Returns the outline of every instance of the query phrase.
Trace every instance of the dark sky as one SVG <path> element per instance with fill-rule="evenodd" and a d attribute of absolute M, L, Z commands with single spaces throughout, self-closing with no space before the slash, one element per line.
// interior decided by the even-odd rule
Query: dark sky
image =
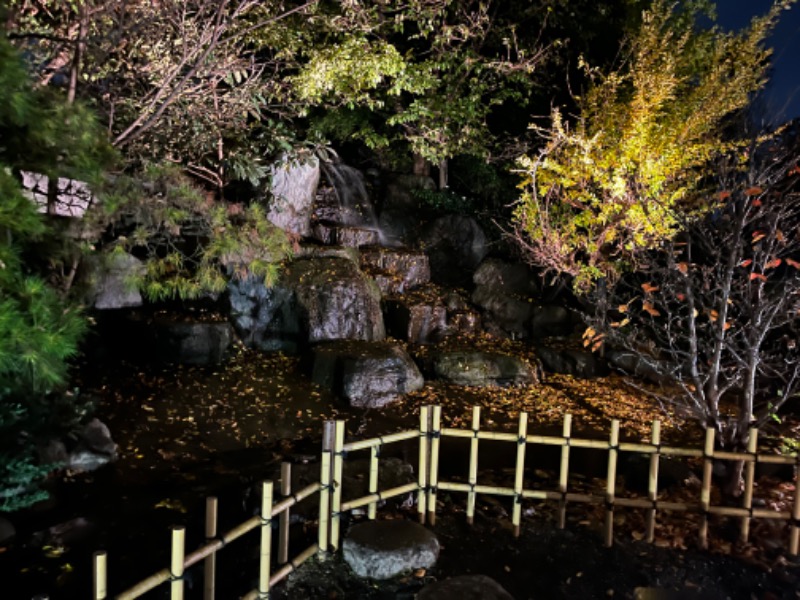
<path fill-rule="evenodd" d="M 770 124 L 775 125 L 800 117 L 800 3 L 787 11 L 783 11 L 779 22 L 768 42 L 773 49 L 773 62 L 774 68 L 770 83 L 764 93 L 766 108 L 765 120 Z M 753 16 L 766 13 L 772 4 L 772 0 L 716 0 L 718 23 L 725 30 L 736 30 L 747 25 Z"/>

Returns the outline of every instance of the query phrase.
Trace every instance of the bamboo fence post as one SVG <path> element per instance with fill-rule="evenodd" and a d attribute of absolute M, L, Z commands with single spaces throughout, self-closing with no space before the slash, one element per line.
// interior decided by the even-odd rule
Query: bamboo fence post
<path fill-rule="evenodd" d="M 656 449 L 650 456 L 648 491 L 648 498 L 652 504 L 652 507 L 648 509 L 646 523 L 647 529 L 646 538 L 648 543 L 653 543 L 655 538 L 656 506 L 658 491 L 658 483 L 660 456 L 660 431 L 661 427 L 660 420 L 657 419 L 653 421 L 651 433 L 651 444 Z"/>
<path fill-rule="evenodd" d="M 611 425 L 611 430 L 609 442 L 608 468 L 607 472 L 606 495 L 605 500 L 606 504 L 605 525 L 605 546 L 610 548 L 613 544 L 613 528 L 615 491 L 616 481 L 617 460 L 619 449 L 619 420 L 613 419 Z"/>
<path fill-rule="evenodd" d="M 279 530 L 278 553 L 277 562 L 281 565 L 285 564 L 289 559 L 290 508 L 287 508 L 281 512 L 279 519 Z M 281 477 L 280 492 L 282 497 L 286 498 L 292 495 L 291 467 L 291 463 L 287 462 L 281 462 Z"/>
<path fill-rule="evenodd" d="M 339 546 L 341 515 L 340 516 L 342 488 L 343 471 L 345 424 L 343 420 L 335 420 L 334 441 L 333 466 L 333 488 L 331 514 L 331 523 L 330 544 L 335 551 Z"/>
<path fill-rule="evenodd" d="M 107 553 L 103 551 L 94 552 L 93 559 L 93 600 L 105 600 L 107 597 Z"/>
<path fill-rule="evenodd" d="M 428 519 L 431 525 L 435 525 L 435 516 L 437 495 L 439 454 L 441 430 L 441 406 L 434 405 L 430 414 L 431 420 L 430 433 L 431 437 L 429 482 L 427 506 L 428 510 Z"/>
<path fill-rule="evenodd" d="M 570 443 L 572 420 L 572 415 L 569 413 L 565 413 L 562 434 L 564 441 L 561 451 L 561 459 L 559 479 L 559 491 L 561 494 L 561 498 L 559 502 L 559 528 L 564 529 L 566 525 L 566 497 L 568 486 L 569 465 L 570 453 Z"/>
<path fill-rule="evenodd" d="M 792 556 L 797 556 L 800 551 L 800 453 L 798 453 L 796 458 L 795 471 L 795 491 L 792 514 L 790 537 L 789 551 Z"/>
<path fill-rule="evenodd" d="M 700 500 L 702 515 L 699 532 L 699 544 L 702 549 L 707 549 L 708 545 L 708 531 L 710 502 L 715 436 L 715 430 L 710 427 L 706 429 L 705 443 L 703 453 L 704 459 L 703 476 Z"/>
<path fill-rule="evenodd" d="M 470 491 L 468 492 L 466 514 L 468 524 L 472 525 L 474 521 L 474 516 L 476 501 L 476 497 L 475 486 L 477 482 L 478 459 L 480 420 L 480 406 L 474 406 L 472 416 L 472 429 L 473 435 L 470 447 L 470 462 L 469 467 L 468 482 L 470 486 Z"/>
<path fill-rule="evenodd" d="M 331 459 L 333 447 L 334 429 L 335 425 L 333 421 L 329 420 L 324 422 L 322 448 L 320 482 L 321 486 L 320 493 L 318 527 L 318 545 L 319 549 L 318 553 L 321 560 L 323 560 L 328 550 L 330 519 Z"/>
<path fill-rule="evenodd" d="M 428 474 L 427 469 L 429 458 L 428 430 L 430 406 L 422 406 L 420 410 L 419 441 L 418 482 L 419 489 L 418 494 L 418 510 L 420 523 L 424 524 L 426 520 L 426 503 L 428 483 Z"/>
<path fill-rule="evenodd" d="M 259 599 L 269 599 L 270 585 L 271 550 L 272 538 L 272 518 L 273 496 L 273 481 L 263 481 L 262 486 L 261 525 L 261 545 L 260 549 L 258 595 Z"/>
<path fill-rule="evenodd" d="M 376 494 L 378 490 L 379 468 L 379 458 L 381 448 L 378 446 L 372 446 L 370 449 L 369 484 L 369 494 Z M 373 520 L 376 518 L 377 500 L 376 500 L 368 504 L 368 519 Z"/>
<path fill-rule="evenodd" d="M 523 486 L 524 480 L 524 475 L 525 457 L 527 445 L 527 424 L 528 416 L 526 412 L 520 412 L 518 430 L 517 449 L 517 453 L 515 475 L 513 504 L 512 513 L 512 522 L 514 529 L 514 536 L 519 537 L 521 527 L 520 527 Z"/>
<path fill-rule="evenodd" d="M 184 596 L 184 567 L 185 545 L 185 527 L 181 526 L 172 527 L 171 561 L 170 570 L 171 591 L 170 596 L 171 600 L 182 600 Z"/>
<path fill-rule="evenodd" d="M 752 518 L 752 507 L 754 480 L 756 464 L 755 460 L 757 450 L 758 430 L 754 428 L 750 430 L 747 448 L 747 453 L 753 460 L 747 462 L 745 466 L 745 485 L 743 501 L 743 507 L 748 511 L 749 515 L 742 518 L 740 535 L 740 539 L 743 543 L 747 542 L 749 537 L 750 525 Z"/>
<path fill-rule="evenodd" d="M 206 497 L 205 537 L 207 542 L 214 540 L 217 536 L 218 520 L 218 499 L 215 497 Z M 204 565 L 204 600 L 214 600 L 215 595 L 216 563 L 216 552 L 212 552 L 205 558 Z"/>

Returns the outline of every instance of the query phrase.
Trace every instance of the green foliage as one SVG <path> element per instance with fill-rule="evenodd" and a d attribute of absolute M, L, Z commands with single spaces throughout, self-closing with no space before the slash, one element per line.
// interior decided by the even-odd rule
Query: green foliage
<path fill-rule="evenodd" d="M 128 252 L 145 260 L 145 269 L 141 274 L 132 276 L 130 284 L 141 288 L 150 301 L 160 301 L 177 298 L 187 300 L 221 292 L 225 289 L 229 275 L 248 273 L 264 278 L 268 284 L 275 280 L 279 263 L 290 254 L 291 248 L 284 232 L 270 223 L 263 208 L 256 204 L 248 206 L 218 202 L 195 186 L 177 165 L 150 165 L 133 177 L 119 177 L 114 186 L 115 193 L 96 216 L 115 234 L 100 243 L 100 250 L 105 253 Z"/>
<path fill-rule="evenodd" d="M 308 61 L 291 81 L 295 98 L 312 108 L 313 126 L 318 131 L 345 139 L 360 139 L 373 148 L 387 148 L 394 142 L 402 140 L 410 151 L 434 163 L 462 154 L 488 155 L 494 140 L 487 123 L 489 114 L 505 101 L 525 102 L 534 84 L 532 73 L 545 57 L 540 48 L 520 48 L 513 21 L 489 17 L 498 8 L 491 2 L 434 2 L 388 3 L 395 12 L 354 4 L 345 8 L 343 18 L 351 23 L 352 28 L 323 40 L 320 46 L 308 53 Z"/>
<path fill-rule="evenodd" d="M 580 112 L 577 122 L 571 125 L 556 108 L 547 127 L 533 126 L 545 144 L 538 156 L 524 156 L 519 165 L 526 174 L 523 184 L 525 190 L 516 209 L 517 238 L 533 263 L 574 277 L 575 287 L 584 292 L 600 277 L 613 279 L 635 264 L 638 253 L 673 235 L 679 226 L 676 214 L 709 209 L 699 196 L 711 160 L 736 143 L 723 141 L 724 119 L 748 106 L 751 95 L 765 84 L 769 53 L 762 44 L 786 2 L 777 3 L 767 15 L 757 19 L 742 33 L 723 33 L 718 29 L 698 30 L 696 20 L 710 7 L 706 1 L 687 2 L 679 7 L 666 0 L 658 0 L 644 13 L 641 25 L 624 48 L 622 65 L 606 75 L 584 64 L 591 81 L 585 94 L 577 99 Z"/>
<path fill-rule="evenodd" d="M 421 206 L 436 212 L 449 213 L 457 213 L 469 215 L 474 211 L 475 206 L 475 202 L 473 198 L 462 195 L 448 188 L 440 190 L 438 189 L 415 189 L 411 193 Z"/>
<path fill-rule="evenodd" d="M 24 196 L 11 170 L 33 166 L 50 175 L 97 172 L 97 160 L 103 153 L 103 145 L 94 146 L 96 130 L 84 109 L 75 106 L 68 110 L 55 104 L 49 96 L 31 87 L 19 59 L 4 37 L 0 36 L 0 510 L 12 510 L 23 507 L 41 498 L 34 484 L 52 470 L 52 465 L 35 464 L 33 446 L 48 421 L 56 395 L 50 393 L 65 385 L 69 359 L 74 356 L 85 329 L 85 322 L 79 310 L 45 281 L 46 274 L 24 258 L 32 245 L 50 233 L 49 228 L 31 201 Z M 73 415 L 77 408 L 68 402 Z"/>

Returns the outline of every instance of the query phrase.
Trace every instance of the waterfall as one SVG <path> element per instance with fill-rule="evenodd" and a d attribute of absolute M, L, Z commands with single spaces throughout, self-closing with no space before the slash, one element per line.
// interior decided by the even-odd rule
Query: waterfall
<path fill-rule="evenodd" d="M 345 226 L 373 231 L 377 233 L 382 246 L 386 245 L 384 236 L 379 225 L 375 209 L 369 197 L 366 187 L 363 174 L 358 170 L 339 161 L 322 162 L 324 172 L 335 193 L 339 207 L 341 224 Z"/>

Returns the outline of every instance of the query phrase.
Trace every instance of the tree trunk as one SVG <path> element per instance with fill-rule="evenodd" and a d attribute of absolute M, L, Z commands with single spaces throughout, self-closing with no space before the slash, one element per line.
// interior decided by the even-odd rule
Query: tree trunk
<path fill-rule="evenodd" d="M 448 185 L 448 162 L 446 158 L 440 161 L 438 166 L 439 170 L 439 189 L 442 190 L 446 189 Z"/>
<path fill-rule="evenodd" d="M 422 156 L 416 153 L 413 158 L 413 173 L 414 175 L 427 177 L 430 176 L 430 163 Z"/>

